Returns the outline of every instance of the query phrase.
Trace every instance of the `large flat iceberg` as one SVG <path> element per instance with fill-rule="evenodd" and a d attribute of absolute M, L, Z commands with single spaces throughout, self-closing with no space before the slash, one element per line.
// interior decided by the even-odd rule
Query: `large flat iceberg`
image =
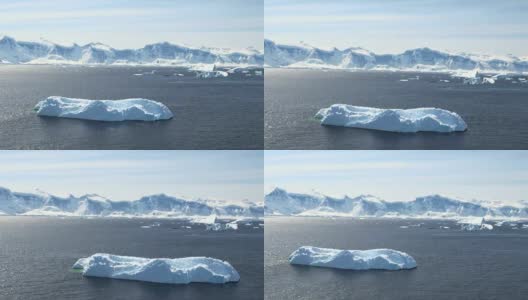
<path fill-rule="evenodd" d="M 343 269 L 358 270 L 380 269 L 385 270 L 392 270 L 411 269 L 416 268 L 417 264 L 413 257 L 406 253 L 395 250 L 389 249 L 355 250 L 342 250 L 326 248 L 321 248 L 309 246 L 302 246 L 296 250 L 290 255 L 289 260 L 290 264 L 303 265 Z"/>
<path fill-rule="evenodd" d="M 164 258 L 153 259 L 137 257 L 112 255 L 110 254 L 98 253 L 86 258 L 81 258 L 73 265 L 73 269 L 82 270 L 83 276 L 103 277 L 119 279 L 143 281 L 159 283 L 176 284 L 187 284 L 192 282 L 209 283 L 214 283 L 218 284 L 230 282 L 238 282 L 240 279 L 238 272 L 227 262 L 218 259 L 205 257 L 191 257 L 170 259 Z"/>
<path fill-rule="evenodd" d="M 414 133 L 419 131 L 442 132 L 465 131 L 467 126 L 463 119 L 456 113 L 441 109 L 435 108 L 393 109 L 383 109 L 342 104 L 334 104 L 327 108 L 323 108 L 316 114 L 316 118 L 319 119 L 322 125 L 340 126 L 361 128 L 395 132 L 410 132 Z"/>
<path fill-rule="evenodd" d="M 171 119 L 173 115 L 169 108 L 162 103 L 151 100 L 139 98 L 119 100 L 92 100 L 69 98 L 56 96 L 52 96 L 39 102 L 34 108 L 39 116 L 45 116 L 71 118 L 101 121 L 123 121 L 127 120 L 146 121 L 151 121 Z"/>

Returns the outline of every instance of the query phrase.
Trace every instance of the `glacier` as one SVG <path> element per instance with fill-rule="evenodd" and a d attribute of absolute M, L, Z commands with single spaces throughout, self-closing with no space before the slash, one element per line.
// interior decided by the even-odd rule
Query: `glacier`
<path fill-rule="evenodd" d="M 240 279 L 239 273 L 228 262 L 213 258 L 205 257 L 190 257 L 170 259 L 166 258 L 160 258 L 152 259 L 139 257 L 123 256 L 102 253 L 98 253 L 89 257 L 80 259 L 71 267 L 76 270 L 81 270 L 84 276 L 100 277 L 170 284 L 188 284 L 192 282 L 209 283 L 221 284 L 231 282 L 238 282 Z"/>
<path fill-rule="evenodd" d="M 100 121 L 123 121 L 127 120 L 146 121 L 167 120 L 172 118 L 173 114 L 168 107 L 161 103 L 156 101 L 141 98 L 117 100 L 93 100 L 70 98 L 55 96 L 51 96 L 37 103 L 34 109 L 39 116 L 44 116 L 70 118 Z"/>
<path fill-rule="evenodd" d="M 324 108 L 318 111 L 315 117 L 320 120 L 322 125 L 340 126 L 361 128 L 395 132 L 414 133 L 421 131 L 436 132 L 442 132 L 465 131 L 467 126 L 463 119 L 458 114 L 443 109 L 433 108 L 397 109 L 385 109 L 357 106 L 342 104 L 334 104 L 327 108 Z"/>
<path fill-rule="evenodd" d="M 41 193 L 37 194 L 13 192 L 8 189 L 0 187 L 0 215 L 52 216 L 93 217 L 127 217 L 150 218 L 182 218 L 191 220 L 197 217 L 204 217 L 208 216 L 237 219 L 241 218 L 260 219 L 264 214 L 263 204 L 248 201 L 240 204 L 219 203 L 208 200 L 190 200 L 179 197 L 173 197 L 163 194 L 145 196 L 137 200 L 125 201 L 114 201 L 95 194 L 89 194 L 78 197 L 71 195 L 67 197 L 61 197 Z"/>
<path fill-rule="evenodd" d="M 400 251 L 389 249 L 353 250 L 342 250 L 326 248 L 321 248 L 309 246 L 301 246 L 289 256 L 289 260 L 290 264 L 342 269 L 357 270 L 368 270 L 372 269 L 379 270 L 393 270 L 412 269 L 417 267 L 416 261 L 408 254 Z"/>
<path fill-rule="evenodd" d="M 92 65 L 151 65 L 174 66 L 190 66 L 198 64 L 205 64 L 225 66 L 263 66 L 264 56 L 261 51 L 251 48 L 240 51 L 234 51 L 227 49 L 208 48 L 204 47 L 198 48 L 187 47 L 164 42 L 147 45 L 139 49 L 116 49 L 100 43 L 91 43 L 84 45 L 75 44 L 66 46 L 50 42 L 30 42 L 20 41 L 8 36 L 3 36 L 0 40 L 0 61 L 5 64 L 69 64 Z"/>
<path fill-rule="evenodd" d="M 371 195 L 362 195 L 355 197 L 346 196 L 338 198 L 319 194 L 313 195 L 298 193 L 291 193 L 283 189 L 276 188 L 265 196 L 265 215 L 270 216 L 332 216 L 355 217 L 381 217 L 404 218 L 442 218 L 457 219 L 473 217 L 479 217 L 489 219 L 528 219 L 528 203 L 522 202 L 509 204 L 481 202 L 477 201 L 468 202 L 439 195 L 431 195 L 420 197 L 410 201 L 386 201 Z"/>
<path fill-rule="evenodd" d="M 288 45 L 276 43 L 272 40 L 266 39 L 264 43 L 264 67 L 299 68 L 359 70 L 399 70 L 403 71 L 444 72 L 478 70 L 484 72 L 498 72 L 521 73 L 528 72 L 528 58 L 521 58 L 510 55 L 502 56 L 479 55 L 464 53 L 451 53 L 439 51 L 428 48 L 420 48 L 407 50 L 399 54 L 377 54 L 362 48 L 354 47 L 341 50 L 336 48 L 330 49 L 322 49 L 307 45 Z"/>

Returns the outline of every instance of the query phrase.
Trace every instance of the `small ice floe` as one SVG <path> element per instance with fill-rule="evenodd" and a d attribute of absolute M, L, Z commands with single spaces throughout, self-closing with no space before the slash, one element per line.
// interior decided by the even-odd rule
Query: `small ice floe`
<path fill-rule="evenodd" d="M 255 70 L 255 72 L 254 72 L 256 76 L 262 76 L 263 75 L 263 71 L 261 70 Z"/>
<path fill-rule="evenodd" d="M 404 229 L 405 229 L 409 228 L 409 226 L 403 225 L 398 227 Z"/>
<path fill-rule="evenodd" d="M 412 77 L 405 79 L 399 80 L 402 81 L 408 81 L 419 80 L 420 78 L 420 76 L 416 75 L 418 76 Z"/>
<path fill-rule="evenodd" d="M 440 80 L 440 82 L 448 83 L 451 81 L 449 80 L 444 79 Z"/>
<path fill-rule="evenodd" d="M 488 230 L 493 230 L 493 225 L 484 223 L 484 218 L 480 217 L 470 217 L 468 218 L 464 218 L 459 220 L 458 223 L 461 227 L 461 230 L 469 231 Z"/>
<path fill-rule="evenodd" d="M 93 100 L 70 98 L 56 96 L 52 96 L 39 102 L 34 108 L 38 116 L 44 116 L 68 118 L 102 121 L 124 121 L 128 120 L 143 121 L 151 121 L 172 119 L 173 115 L 169 108 L 159 102 L 151 100 L 139 98 L 119 100 Z"/>
<path fill-rule="evenodd" d="M 393 109 L 385 109 L 357 106 L 342 104 L 334 104 L 327 108 L 324 108 L 318 111 L 315 117 L 324 125 L 350 127 L 396 132 L 415 133 L 420 131 L 439 132 L 465 131 L 468 128 L 465 122 L 457 113 L 446 110 L 435 108 Z"/>
<path fill-rule="evenodd" d="M 450 227 L 448 226 L 442 226 L 439 228 L 444 229 L 450 229 Z"/>
<path fill-rule="evenodd" d="M 161 225 L 161 223 L 157 222 L 155 222 L 149 225 L 145 225 L 141 226 L 141 228 L 146 229 L 157 227 L 160 227 Z"/>
<path fill-rule="evenodd" d="M 201 71 L 196 73 L 196 77 L 199 78 L 211 78 L 224 77 L 228 77 L 229 74 L 227 72 L 221 71 L 213 71 L 209 72 Z"/>
<path fill-rule="evenodd" d="M 321 248 L 309 246 L 302 246 L 296 250 L 290 255 L 289 260 L 290 264 L 342 269 L 359 270 L 379 269 L 386 270 L 392 270 L 411 269 L 416 268 L 417 264 L 413 257 L 403 252 L 390 249 L 354 250 L 342 250 L 326 248 Z"/>
<path fill-rule="evenodd" d="M 145 74 L 141 73 L 135 73 L 137 74 L 133 74 L 133 76 L 142 76 Z"/>
<path fill-rule="evenodd" d="M 403 82 L 407 82 L 410 80 L 406 79 L 401 79 L 398 81 Z"/>
<path fill-rule="evenodd" d="M 98 253 L 86 258 L 81 258 L 71 267 L 76 270 L 80 270 L 84 276 L 102 277 L 118 279 L 143 281 L 150 282 L 172 284 L 187 284 L 193 282 L 220 284 L 230 282 L 238 282 L 240 279 L 239 273 L 228 262 L 213 258 L 205 257 L 190 257 L 170 259 L 168 258 L 147 258 L 115 255 L 102 253 Z"/>
<path fill-rule="evenodd" d="M 528 229 L 528 224 L 523 224 L 521 228 L 524 229 Z"/>

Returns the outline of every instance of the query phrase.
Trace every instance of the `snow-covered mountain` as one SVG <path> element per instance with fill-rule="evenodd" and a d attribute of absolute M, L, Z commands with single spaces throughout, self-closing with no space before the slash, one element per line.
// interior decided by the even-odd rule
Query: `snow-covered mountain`
<path fill-rule="evenodd" d="M 65 46 L 49 42 L 31 42 L 17 41 L 11 37 L 5 36 L 0 39 L 0 62 L 15 64 L 133 64 L 162 65 L 178 65 L 213 64 L 229 66 L 262 66 L 264 58 L 260 51 L 253 49 L 248 49 L 244 51 L 232 51 L 224 49 L 208 48 L 193 48 L 176 45 L 166 42 L 147 45 L 140 49 L 127 49 L 119 50 L 100 43 L 91 43 L 84 45 L 76 45 Z"/>
<path fill-rule="evenodd" d="M 346 196 L 342 198 L 336 198 L 323 195 L 314 195 L 291 193 L 279 188 L 277 188 L 265 196 L 265 215 L 330 216 L 375 217 L 414 217 L 435 218 L 444 217 L 448 218 L 467 217 L 520 218 L 528 218 L 528 206 L 521 203 L 515 206 L 494 204 L 481 202 L 468 202 L 449 198 L 438 195 L 419 197 L 412 201 L 404 202 L 391 202 L 379 199 L 370 195 L 363 195 L 352 198 Z"/>
<path fill-rule="evenodd" d="M 528 58 L 519 58 L 511 55 L 502 57 L 482 55 L 463 54 L 455 54 L 433 50 L 428 48 L 421 48 L 408 50 L 400 54 L 377 54 L 361 48 L 349 48 L 341 50 L 336 48 L 329 50 L 325 50 L 306 45 L 295 46 L 278 44 L 270 40 L 264 40 L 264 62 L 267 67 L 315 68 L 358 69 L 373 70 L 377 69 L 402 70 L 445 71 L 475 70 L 495 72 L 528 72 Z"/>
<path fill-rule="evenodd" d="M 125 216 L 148 217 L 188 217 L 216 215 L 222 217 L 240 217 L 259 218 L 263 217 L 264 211 L 263 206 L 250 202 L 246 202 L 240 205 L 230 204 L 214 205 L 215 201 L 209 202 L 205 200 L 196 201 L 173 197 L 162 194 L 146 196 L 134 201 L 113 201 L 97 195 L 92 194 L 76 197 L 72 195 L 66 198 L 43 194 L 34 194 L 13 192 L 8 189 L 0 187 L 0 215 L 51 215 L 74 216 Z"/>

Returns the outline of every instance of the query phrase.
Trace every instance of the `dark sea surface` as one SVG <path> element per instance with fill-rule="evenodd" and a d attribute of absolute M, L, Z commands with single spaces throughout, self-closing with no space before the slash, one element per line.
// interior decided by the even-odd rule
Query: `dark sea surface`
<path fill-rule="evenodd" d="M 109 67 L 4 65 L 0 69 L 0 149 L 263 149 L 263 76 L 258 76 L 254 69 L 247 73 L 238 72 L 225 78 L 196 79 L 196 73 L 182 68 L 160 67 Z M 153 122 L 128 121 L 124 122 L 104 122 L 44 117 L 38 117 L 33 110 L 35 104 L 49 96 L 59 96 L 90 99 L 108 99 L 145 98 L 162 102 L 175 114 L 173 120 Z"/>
<path fill-rule="evenodd" d="M 239 231 L 206 232 L 203 225 L 194 225 L 181 221 L 168 220 L 51 218 L 39 217 L 0 217 L 0 299 L 186 299 L 263 299 L 263 229 L 256 221 L 250 225 L 239 224 Z M 154 258 L 172 258 L 190 256 L 207 256 L 229 261 L 241 276 L 239 283 L 174 285 L 112 279 L 83 277 L 82 274 L 71 270 L 72 265 L 80 258 L 89 256 L 98 252 Z M 140 227 L 160 221 L 161 226 L 145 229 Z M 181 226 L 191 226 L 193 229 L 186 229 Z"/>
<path fill-rule="evenodd" d="M 528 294 L 528 228 L 522 229 L 521 224 L 505 224 L 490 231 L 462 231 L 459 225 L 452 221 L 398 220 L 384 219 L 302 218 L 266 217 L 265 242 L 265 299 L 525 299 Z M 367 271 L 339 270 L 334 269 L 300 266 L 293 266 L 288 263 L 288 256 L 299 247 L 304 245 L 342 249 L 357 249 L 390 248 L 406 252 L 416 259 L 418 267 L 412 270 L 394 271 L 371 270 Z"/>
<path fill-rule="evenodd" d="M 528 149 L 528 83 L 520 83 L 516 77 L 509 81 L 502 79 L 493 84 L 475 85 L 464 84 L 461 78 L 456 79 L 446 74 L 395 72 L 361 72 L 281 69 L 266 69 L 265 78 L 265 123 L 264 132 L 266 149 Z M 396 133 L 354 128 L 323 126 L 314 117 L 318 110 L 337 103 L 382 108 L 399 108 L 436 107 L 456 112 L 466 121 L 468 128 L 467 132 L 445 133 Z"/>

